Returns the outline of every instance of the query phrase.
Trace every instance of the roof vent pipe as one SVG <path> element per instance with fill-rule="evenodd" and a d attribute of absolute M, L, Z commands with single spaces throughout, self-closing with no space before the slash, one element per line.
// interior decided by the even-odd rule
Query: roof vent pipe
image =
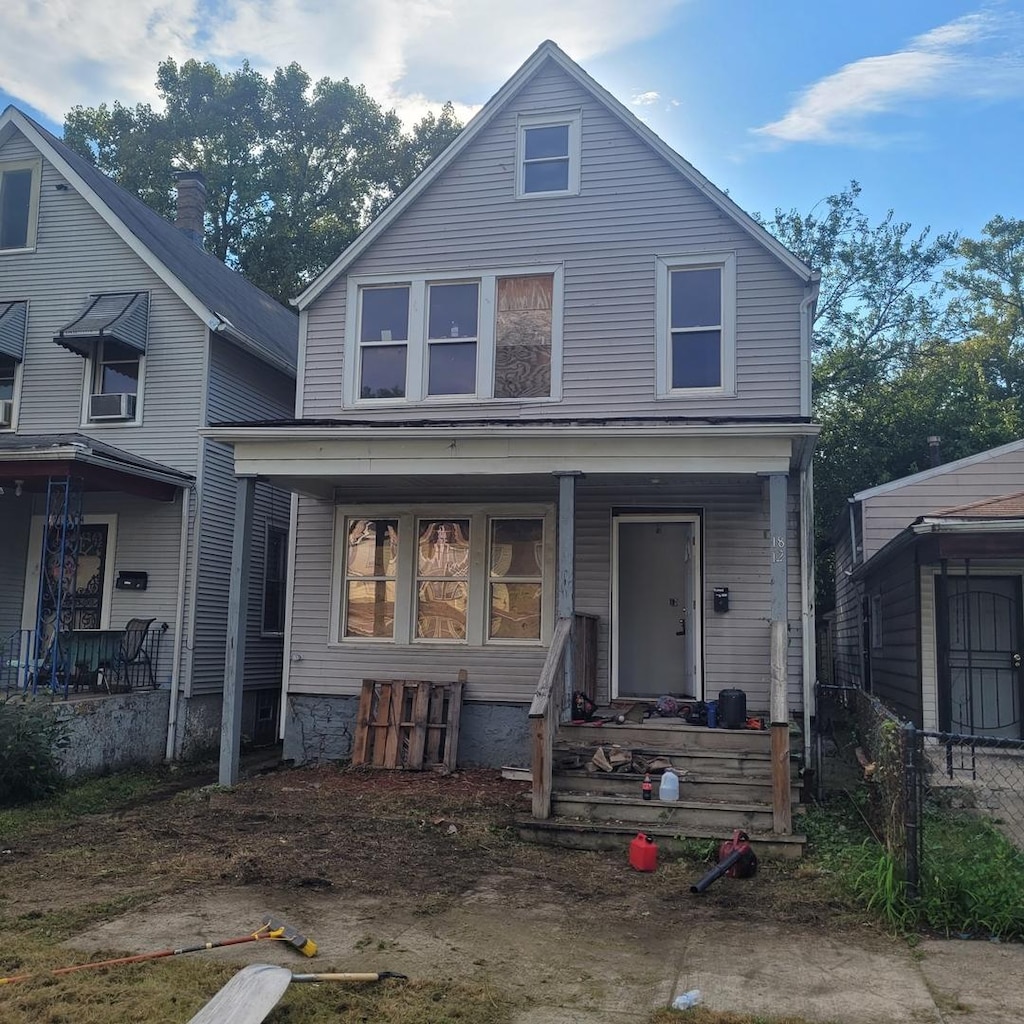
<path fill-rule="evenodd" d="M 930 452 L 930 462 L 932 467 L 936 467 L 941 464 L 940 445 L 941 437 L 934 435 L 926 437 Z"/>
<path fill-rule="evenodd" d="M 175 174 L 177 197 L 175 227 L 199 247 L 203 247 L 205 231 L 204 221 L 206 209 L 206 185 L 204 175 L 198 170 L 180 171 Z"/>

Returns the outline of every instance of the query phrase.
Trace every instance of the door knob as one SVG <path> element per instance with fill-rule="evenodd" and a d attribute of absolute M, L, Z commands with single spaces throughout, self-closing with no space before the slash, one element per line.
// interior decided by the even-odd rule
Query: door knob
<path fill-rule="evenodd" d="M 1022 655 L 1019 653 L 1015 653 L 1011 655 L 1011 661 L 1012 667 L 1016 669 L 1020 669 L 1022 665 Z"/>
<path fill-rule="evenodd" d="M 677 636 L 682 636 L 686 634 L 686 618 L 680 618 L 679 623 L 681 628 L 675 632 Z"/>

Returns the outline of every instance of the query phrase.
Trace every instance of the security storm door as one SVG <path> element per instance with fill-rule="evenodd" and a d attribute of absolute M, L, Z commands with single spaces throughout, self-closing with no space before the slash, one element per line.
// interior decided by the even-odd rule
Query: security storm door
<path fill-rule="evenodd" d="M 696 515 L 623 515 L 613 518 L 612 657 L 612 696 L 622 698 L 638 697 L 651 698 L 666 694 L 697 697 L 701 695 L 701 640 L 703 632 L 700 579 L 700 518 Z"/>
<path fill-rule="evenodd" d="M 938 619 L 940 728 L 954 733 L 1017 738 L 1024 737 L 1022 718 L 1022 660 L 1021 579 L 1013 576 L 941 576 L 936 578 Z"/>

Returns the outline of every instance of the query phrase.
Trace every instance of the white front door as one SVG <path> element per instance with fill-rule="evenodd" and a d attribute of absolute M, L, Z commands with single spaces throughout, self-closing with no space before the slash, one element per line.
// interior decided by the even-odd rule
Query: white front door
<path fill-rule="evenodd" d="M 703 630 L 700 578 L 700 517 L 694 514 L 623 514 L 613 518 L 612 653 L 612 696 L 653 698 L 667 694 L 697 698 L 702 694 L 701 645 Z"/>

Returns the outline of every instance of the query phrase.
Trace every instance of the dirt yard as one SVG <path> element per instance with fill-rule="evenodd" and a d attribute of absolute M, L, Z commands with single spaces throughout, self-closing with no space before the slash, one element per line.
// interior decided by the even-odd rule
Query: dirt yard
<path fill-rule="evenodd" d="M 461 771 L 448 776 L 327 768 L 273 770 L 225 791 L 182 773 L 113 812 L 84 813 L 33 825 L 11 839 L 0 837 L 0 919 L 10 940 L 0 950 L 0 975 L 38 973 L 67 964 L 218 940 L 252 932 L 270 911 L 317 941 L 321 955 L 308 963 L 282 943 L 247 944 L 173 958 L 173 963 L 234 965 L 266 960 L 298 970 L 395 970 L 435 982 L 491 986 L 507 1004 L 495 1020 L 528 1020 L 532 1004 L 655 1011 L 670 1001 L 678 973 L 664 955 L 709 929 L 721 935 L 753 935 L 767 923 L 841 947 L 855 926 L 861 943 L 888 957 L 893 943 L 832 897 L 827 879 L 802 863 L 764 861 L 754 880 L 720 880 L 699 898 L 687 891 L 709 866 L 697 860 L 665 862 L 651 875 L 629 869 L 626 852 L 596 854 L 523 844 L 512 827 L 513 815 L 526 808 L 527 784 L 502 779 L 495 771 Z M 152 1020 L 146 1015 L 84 1016 L 81 1008 L 55 1012 L 52 992 L 23 983 L 0 990 L 0 1019 L 10 1021 Z M 167 1019 L 186 1021 L 199 1004 L 195 994 L 186 1009 Z M 217 991 L 208 977 L 191 983 L 197 993 Z M 98 1003 L 116 997 L 108 990 L 79 998 Z M 120 984 L 123 968 L 112 968 L 109 984 Z"/>

